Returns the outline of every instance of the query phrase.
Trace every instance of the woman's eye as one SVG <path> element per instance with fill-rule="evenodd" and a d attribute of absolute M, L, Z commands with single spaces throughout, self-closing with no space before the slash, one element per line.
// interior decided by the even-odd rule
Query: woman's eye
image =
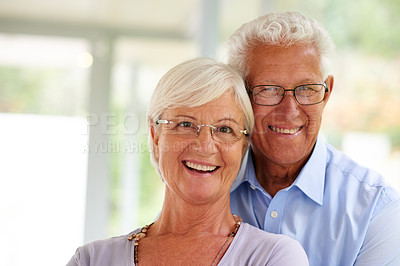
<path fill-rule="evenodd" d="M 228 126 L 220 126 L 222 127 L 218 127 L 218 132 L 223 133 L 229 134 L 233 133 L 233 129 Z"/>
<path fill-rule="evenodd" d="M 177 125 L 179 126 L 177 127 L 192 127 L 193 125 L 193 123 L 188 121 L 183 121 L 181 123 L 180 121 Z"/>

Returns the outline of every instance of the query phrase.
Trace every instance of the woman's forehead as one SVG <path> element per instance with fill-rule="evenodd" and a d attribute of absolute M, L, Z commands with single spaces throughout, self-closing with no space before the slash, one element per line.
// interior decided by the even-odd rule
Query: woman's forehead
<path fill-rule="evenodd" d="M 178 107 L 167 109 L 162 115 L 171 118 L 188 118 L 200 121 L 209 121 L 230 120 L 234 120 L 238 122 L 242 120 L 244 115 L 239 106 L 235 105 L 231 106 L 221 106 L 214 104 L 209 104 L 211 105 L 206 104 L 201 106 L 195 107 Z"/>

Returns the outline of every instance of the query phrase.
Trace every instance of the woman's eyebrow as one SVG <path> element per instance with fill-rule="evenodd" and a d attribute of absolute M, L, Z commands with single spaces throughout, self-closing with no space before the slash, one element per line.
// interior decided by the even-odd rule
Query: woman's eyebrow
<path fill-rule="evenodd" d="M 239 124 L 234 118 L 226 117 L 225 118 L 221 118 L 216 121 L 216 123 L 220 123 L 226 121 L 230 121 L 234 123 Z M 200 121 L 199 120 L 192 116 L 190 115 L 180 114 L 175 116 L 178 118 L 188 118 L 196 121 Z"/>
<path fill-rule="evenodd" d="M 233 122 L 237 124 L 239 124 L 235 119 L 231 118 L 227 117 L 229 118 L 222 118 L 217 121 L 217 123 L 219 123 L 223 121 L 229 121 Z"/>
<path fill-rule="evenodd" d="M 195 120 L 197 119 L 192 116 L 183 114 L 178 114 L 180 115 L 176 115 L 176 117 L 182 117 L 189 118 L 193 120 Z"/>

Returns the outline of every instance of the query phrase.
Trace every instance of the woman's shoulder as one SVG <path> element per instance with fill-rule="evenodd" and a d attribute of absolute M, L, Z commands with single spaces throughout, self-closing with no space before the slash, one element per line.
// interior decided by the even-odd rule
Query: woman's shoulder
<path fill-rule="evenodd" d="M 247 223 L 242 223 L 243 229 L 243 233 L 246 237 L 251 238 L 249 237 L 254 238 L 255 241 L 265 242 L 269 244 L 277 244 L 291 242 L 297 242 L 297 241 L 290 237 L 282 234 L 278 234 L 267 232 Z"/>
<path fill-rule="evenodd" d="M 136 230 L 128 234 L 114 237 L 106 239 L 98 240 L 88 243 L 78 248 L 73 256 L 67 266 L 78 266 L 93 265 L 97 266 L 114 265 L 131 265 L 132 245 L 128 238 L 131 234 L 136 232 L 141 229 L 136 229 Z"/>
<path fill-rule="evenodd" d="M 258 245 L 261 245 L 275 248 L 281 246 L 285 246 L 290 245 L 290 246 L 302 248 L 299 242 L 296 240 L 288 236 L 281 234 L 277 234 L 264 231 L 256 227 L 246 223 L 243 223 L 242 226 L 243 226 L 243 230 L 242 237 L 245 239 L 251 239 L 253 243 L 254 242 L 257 242 Z"/>
<path fill-rule="evenodd" d="M 276 265 L 274 266 L 283 265 L 308 265 L 308 261 L 306 253 L 298 241 L 288 236 L 280 234 L 275 234 L 264 231 L 249 224 L 243 223 L 238 233 L 234 242 L 232 242 L 232 251 L 228 256 L 230 257 L 229 262 L 233 261 L 239 265 Z M 240 256 L 236 255 L 240 249 Z"/>
<path fill-rule="evenodd" d="M 128 235 L 123 235 L 112 237 L 107 239 L 103 239 L 90 242 L 86 244 L 79 248 L 94 251 L 99 251 L 104 249 L 108 249 L 126 244 L 127 241 L 130 234 L 126 234 Z"/>

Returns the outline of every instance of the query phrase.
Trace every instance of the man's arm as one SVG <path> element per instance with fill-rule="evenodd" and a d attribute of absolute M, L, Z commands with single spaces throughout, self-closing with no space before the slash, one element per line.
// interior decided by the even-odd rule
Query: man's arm
<path fill-rule="evenodd" d="M 354 265 L 360 266 L 363 265 L 391 265 L 396 266 L 400 265 L 400 200 L 398 199 L 389 205 L 374 217 L 372 218 L 365 240 Z"/>

